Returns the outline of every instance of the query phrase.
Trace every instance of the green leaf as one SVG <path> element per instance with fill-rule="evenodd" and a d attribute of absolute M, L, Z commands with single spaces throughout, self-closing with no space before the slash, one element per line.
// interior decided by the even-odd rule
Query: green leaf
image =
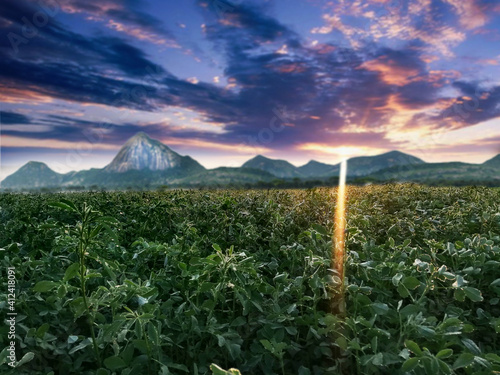
<path fill-rule="evenodd" d="M 394 286 L 398 286 L 404 275 L 400 273 L 398 273 L 392 277 L 392 282 Z"/>
<path fill-rule="evenodd" d="M 231 324 L 232 327 L 237 327 L 242 326 L 246 324 L 246 318 L 242 316 L 240 316 L 233 320 L 233 322 Z"/>
<path fill-rule="evenodd" d="M 465 293 L 463 288 L 459 288 L 455 290 L 454 294 L 454 298 L 456 301 L 463 302 L 465 301 Z"/>
<path fill-rule="evenodd" d="M 78 275 L 79 269 L 80 264 L 78 263 L 74 263 L 71 265 L 66 269 L 63 281 L 67 281 Z"/>
<path fill-rule="evenodd" d="M 397 288 L 397 290 L 401 297 L 405 298 L 409 296 L 408 290 L 403 286 L 405 285 L 399 284 Z"/>
<path fill-rule="evenodd" d="M 473 363 L 474 359 L 475 356 L 473 354 L 469 353 L 462 353 L 457 359 L 453 365 L 453 369 L 455 370 L 464 367 L 466 367 Z"/>
<path fill-rule="evenodd" d="M 48 330 L 50 327 L 51 326 L 47 323 L 44 323 L 38 328 L 36 332 L 36 336 L 39 338 L 43 338 L 45 334 Z"/>
<path fill-rule="evenodd" d="M 15 368 L 22 366 L 22 365 L 27 363 L 34 359 L 35 355 L 33 352 L 28 352 L 23 356 L 19 362 L 18 361 L 15 367 L 17 367 Z"/>
<path fill-rule="evenodd" d="M 372 305 L 371 305 L 377 315 L 382 315 L 386 314 L 389 310 L 389 308 L 387 304 L 383 303 L 372 303 Z"/>
<path fill-rule="evenodd" d="M 143 337 L 143 328 L 141 323 L 140 320 L 136 320 L 135 325 L 135 333 L 137 338 L 140 339 Z"/>
<path fill-rule="evenodd" d="M 154 346 L 158 346 L 159 344 L 159 336 L 158 331 L 156 327 L 153 323 L 148 323 L 148 336 L 151 340 Z"/>
<path fill-rule="evenodd" d="M 481 350 L 480 349 L 475 342 L 470 339 L 463 339 L 461 340 L 465 347 L 472 353 L 476 355 L 480 355 L 481 354 Z"/>
<path fill-rule="evenodd" d="M 7 357 L 9 354 L 7 345 L 0 353 L 0 365 L 5 364 L 7 360 Z"/>
<path fill-rule="evenodd" d="M 474 362 L 475 362 L 486 368 L 490 368 L 491 366 L 491 365 L 488 360 L 485 359 L 479 356 L 475 356 L 474 358 Z"/>
<path fill-rule="evenodd" d="M 402 282 L 405 287 L 411 290 L 415 289 L 420 286 L 420 282 L 416 277 L 412 276 L 408 276 L 403 279 L 403 282 Z"/>
<path fill-rule="evenodd" d="M 405 372 L 409 372 L 411 371 L 418 366 L 419 362 L 419 358 L 413 357 L 414 358 L 410 358 L 405 361 L 402 366 L 402 370 Z"/>
<path fill-rule="evenodd" d="M 475 302 L 479 302 L 483 301 L 483 298 L 480 291 L 478 289 L 470 287 L 465 287 L 464 290 L 465 294 L 471 301 Z"/>
<path fill-rule="evenodd" d="M 312 224 L 312 228 L 318 232 L 319 233 L 323 235 L 329 235 L 329 234 L 328 230 L 324 227 L 318 224 Z"/>
<path fill-rule="evenodd" d="M 266 349 L 272 353 L 274 352 L 274 349 L 272 345 L 268 340 L 264 339 L 263 339 L 259 341 L 261 342 L 261 343 L 264 347 Z"/>
<path fill-rule="evenodd" d="M 443 359 L 450 357 L 453 353 L 453 350 L 451 349 L 443 349 L 437 353 L 436 358 Z"/>
<path fill-rule="evenodd" d="M 72 344 L 76 342 L 77 340 L 78 342 L 78 336 L 74 335 L 70 335 L 67 340 L 68 344 Z"/>
<path fill-rule="evenodd" d="M 104 223 L 111 225 L 117 225 L 120 223 L 116 218 L 109 216 L 101 216 L 103 217 L 98 217 L 96 220 L 97 222 Z"/>
<path fill-rule="evenodd" d="M 490 353 L 485 355 L 485 359 L 486 359 L 491 362 L 498 363 L 500 364 L 500 356 L 496 354 L 492 353 Z"/>
<path fill-rule="evenodd" d="M 84 340 L 79 344 L 73 348 L 69 351 L 69 355 L 70 354 L 76 353 L 75 352 L 85 348 L 86 347 L 91 344 L 91 340 L 87 338 L 87 339 Z"/>
<path fill-rule="evenodd" d="M 46 229 L 44 230 L 50 229 L 54 229 L 58 227 L 58 225 L 49 223 L 44 223 L 39 226 L 40 229 Z"/>
<path fill-rule="evenodd" d="M 229 353 L 230 357 L 232 360 L 236 360 L 240 355 L 241 351 L 241 345 L 237 344 L 233 342 L 227 342 L 227 340 L 225 345 Z"/>
<path fill-rule="evenodd" d="M 58 283 L 51 281 L 40 281 L 34 286 L 33 290 L 36 292 L 45 292 L 49 291 L 54 288 L 58 285 Z"/>
<path fill-rule="evenodd" d="M 438 362 L 439 367 L 444 374 L 451 374 L 452 372 L 452 371 L 449 365 L 445 362 L 439 359 Z"/>
<path fill-rule="evenodd" d="M 52 202 L 48 204 L 49 206 L 62 209 L 71 212 L 78 212 L 78 211 L 75 206 L 71 202 L 67 201 L 66 202 L 60 201 L 58 202 Z M 67 203 L 69 202 L 70 204 Z"/>
<path fill-rule="evenodd" d="M 119 241 L 118 235 L 117 234 L 108 224 L 104 223 L 101 224 L 111 238 L 112 238 L 114 242 L 118 243 Z"/>
<path fill-rule="evenodd" d="M 381 353 L 376 353 L 372 358 L 372 364 L 376 366 L 382 366 L 383 364 L 383 354 Z"/>
<path fill-rule="evenodd" d="M 298 375 L 311 375 L 311 371 L 307 368 L 303 366 L 300 366 L 298 370 Z"/>
<path fill-rule="evenodd" d="M 126 363 L 123 360 L 123 359 L 117 356 L 113 356 L 106 358 L 104 361 L 104 365 L 109 369 L 113 371 L 121 368 L 126 367 Z"/>
<path fill-rule="evenodd" d="M 423 353 L 419 346 L 416 342 L 410 340 L 406 340 L 405 342 L 405 346 L 412 352 L 416 355 L 418 356 L 422 356 L 423 354 Z"/>

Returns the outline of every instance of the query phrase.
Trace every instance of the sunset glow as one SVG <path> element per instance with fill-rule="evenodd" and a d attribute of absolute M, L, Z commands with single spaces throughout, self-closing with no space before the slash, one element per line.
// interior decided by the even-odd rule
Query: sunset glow
<path fill-rule="evenodd" d="M 483 162 L 500 152 L 500 51 L 500 7 L 489 0 L 383 1 L 333 1 L 257 0 L 250 2 L 193 0 L 178 2 L 125 3 L 112 0 L 69 0 L 62 7 L 42 8 L 37 2 L 8 0 L 0 4 L 0 28 L 7 37 L 0 53 L 0 84 L 2 156 L 2 174 L 25 163 L 29 155 L 50 165 L 85 142 L 93 155 L 90 159 L 107 163 L 126 140 L 141 130 L 173 147 L 178 153 L 190 155 L 209 168 L 240 163 L 257 154 L 288 160 L 299 166 L 313 159 L 326 163 L 336 163 L 344 158 L 374 155 L 393 150 L 406 151 L 426 161 L 466 161 Z M 38 11 L 47 13 L 47 21 L 29 38 L 23 36 L 24 19 L 31 20 Z M 99 142 L 89 139 L 88 133 L 104 130 Z M 478 129 L 469 140 L 459 134 L 468 129 Z"/>

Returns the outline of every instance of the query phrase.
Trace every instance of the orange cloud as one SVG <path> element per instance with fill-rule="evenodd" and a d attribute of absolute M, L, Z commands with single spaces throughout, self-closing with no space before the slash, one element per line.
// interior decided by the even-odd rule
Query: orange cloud
<path fill-rule="evenodd" d="M 0 102 L 20 104 L 18 103 L 27 103 L 32 105 L 36 105 L 42 103 L 48 103 L 53 102 L 53 98 L 47 95 L 41 94 L 35 91 L 35 88 L 31 88 L 28 86 L 27 88 L 23 89 L 14 88 L 0 85 Z"/>
<path fill-rule="evenodd" d="M 305 71 L 306 69 L 302 64 L 294 63 L 287 63 L 289 64 L 285 64 L 277 66 L 268 66 L 271 68 L 281 73 L 300 73 Z"/>
<path fill-rule="evenodd" d="M 122 32 L 139 40 L 147 41 L 159 45 L 164 45 L 173 48 L 180 48 L 180 46 L 175 42 L 171 40 L 168 40 L 159 36 L 154 33 L 145 30 L 138 27 L 131 27 L 130 25 L 126 25 L 117 21 L 110 19 L 107 23 L 107 27 L 117 31 Z"/>
<path fill-rule="evenodd" d="M 483 26 L 488 22 L 487 8 L 485 6 L 481 6 L 474 0 L 446 0 L 449 4 L 453 6 L 456 12 L 459 17 L 459 21 L 462 26 L 470 30 Z"/>
<path fill-rule="evenodd" d="M 435 87 L 442 87 L 447 84 L 449 84 L 461 77 L 461 73 L 455 70 L 430 70 L 426 75 L 415 78 L 414 81 L 423 81 L 427 82 L 431 84 Z"/>
<path fill-rule="evenodd" d="M 164 45 L 173 48 L 181 48 L 174 40 L 164 38 L 157 33 L 132 21 L 125 20 L 126 23 L 111 19 L 108 19 L 107 13 L 111 11 L 123 12 L 123 3 L 106 0 L 102 0 L 98 2 L 92 2 L 89 7 L 82 7 L 79 3 L 69 0 L 60 6 L 63 12 L 72 14 L 81 13 L 89 14 L 85 19 L 96 22 L 103 22 L 109 28 L 133 37 L 139 40 L 146 41 L 159 45 Z"/>
<path fill-rule="evenodd" d="M 2 135 L 1 138 L 2 147 L 31 147 L 53 149 L 83 150 L 88 151 L 92 149 L 107 150 L 116 150 L 118 146 L 102 143 L 76 142 L 63 141 L 54 139 L 52 140 L 44 140 Z"/>
<path fill-rule="evenodd" d="M 395 61 L 391 59 L 387 56 L 381 56 L 376 59 L 365 62 L 361 67 L 368 70 L 380 73 L 382 79 L 386 84 L 401 86 L 406 84 L 419 74 L 419 70 L 415 68 L 411 68 L 403 66 L 399 64 Z"/>

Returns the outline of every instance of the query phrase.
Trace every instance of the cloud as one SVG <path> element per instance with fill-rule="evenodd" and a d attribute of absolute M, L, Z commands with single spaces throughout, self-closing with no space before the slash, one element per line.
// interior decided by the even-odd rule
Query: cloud
<path fill-rule="evenodd" d="M 179 47 L 173 35 L 170 31 L 165 29 L 164 24 L 161 20 L 141 11 L 137 9 L 138 1 L 90 0 L 66 0 L 62 6 L 63 11 L 69 13 L 83 13 L 91 16 L 86 19 L 102 22 L 109 28 L 142 41 L 147 41 L 155 44 L 173 47 Z"/>
<path fill-rule="evenodd" d="M 478 0 L 461 1 L 459 0 L 444 0 L 449 4 L 450 4 L 456 13 L 459 19 L 460 25 L 470 30 L 478 28 L 485 25 L 489 20 L 491 12 L 495 10 L 495 2 L 490 1 Z"/>
<path fill-rule="evenodd" d="M 26 116 L 22 114 L 11 112 L 7 112 L 3 111 L 5 112 L 0 112 L 0 124 L 6 125 L 9 124 L 28 124 L 30 123 L 30 119 Z"/>
<path fill-rule="evenodd" d="M 500 86 L 496 86 L 488 88 L 482 87 L 479 82 L 472 82 L 458 81 L 453 83 L 453 86 L 459 90 L 462 95 L 457 98 L 453 104 L 444 110 L 440 115 L 446 119 L 453 119 L 464 126 L 473 125 L 500 116 Z"/>
<path fill-rule="evenodd" d="M 10 114 L 11 124 L 22 125 L 30 124 L 30 126 L 23 126 L 11 127 L 2 129 L 2 135 L 13 138 L 27 138 L 35 140 L 62 140 L 66 142 L 76 142 L 85 141 L 102 145 L 111 145 L 120 146 L 128 139 L 138 132 L 143 131 L 155 138 L 162 137 L 168 128 L 167 124 L 156 123 L 148 124 L 116 123 L 90 121 L 63 116 L 55 115 L 50 115 L 42 119 L 35 119 L 22 115 Z M 9 142 L 4 142 L 3 147 L 9 147 Z M 4 120 L 5 112 L 2 112 L 2 120 Z M 44 128 L 44 131 L 40 131 L 35 128 Z"/>
<path fill-rule="evenodd" d="M 9 127 L 8 137 L 77 142 L 89 131 L 102 132 L 102 142 L 108 145 L 118 145 L 141 129 L 154 137 L 201 145 L 218 145 L 226 148 L 241 144 L 247 148 L 298 150 L 303 143 L 309 145 L 308 150 L 317 152 L 323 146 L 332 152 L 341 145 L 369 148 L 396 148 L 391 133 L 402 134 L 417 127 L 426 131 L 468 125 L 497 115 L 499 94 L 496 88 L 479 98 L 478 110 L 460 122 L 445 113 L 459 103 L 464 104 L 478 85 L 463 83 L 457 70 L 431 70 L 430 64 L 440 62 L 434 53 L 431 57 L 427 46 L 449 52 L 452 38 L 431 42 L 432 31 L 441 31 L 433 39 L 439 39 L 447 27 L 441 24 L 431 3 L 423 0 L 412 3 L 413 11 L 420 15 L 419 24 L 407 22 L 406 9 L 396 8 L 389 12 L 370 14 L 369 6 L 378 2 L 352 3 L 354 16 L 370 19 L 369 28 L 353 31 L 352 37 L 361 41 L 357 45 L 328 42 L 309 43 L 287 26 L 266 14 L 262 8 L 246 3 L 237 5 L 220 0 L 225 7 L 225 12 L 218 12 L 205 1 L 199 1 L 205 20 L 204 37 L 213 44 L 222 61 L 223 71 L 215 82 L 204 82 L 202 70 L 179 78 L 153 61 L 144 51 L 121 38 L 106 36 L 85 36 L 69 30 L 54 20 L 40 30 L 37 40 L 14 54 L 5 40 L 0 41 L 0 98 L 19 104 L 25 94 L 39 101 L 57 99 L 82 105 L 94 104 L 121 109 L 124 115 L 134 110 L 162 113 L 172 108 L 188 109 L 196 113 L 205 127 L 180 119 L 134 124 L 123 118 L 99 122 L 52 115 L 33 118 L 11 116 L 11 121 L 20 121 L 30 125 L 19 129 Z M 0 3 L 0 13 L 5 21 L 0 27 L 4 32 L 21 31 L 20 16 L 28 5 L 17 1 L 4 14 Z M 115 12 L 115 18 L 125 22 L 126 16 L 118 14 L 114 3 L 79 2 L 79 12 L 103 15 Z M 398 38 L 397 48 L 382 47 L 381 38 Z M 457 98 L 451 97 L 450 88 L 462 94 Z M 128 23 L 140 24 L 131 14 Z M 209 124 L 221 124 L 216 131 Z M 449 28 L 452 35 L 456 28 Z"/>
<path fill-rule="evenodd" d="M 400 51 L 389 49 L 383 49 L 380 56 L 373 60 L 363 63 L 362 67 L 370 71 L 374 71 L 379 73 L 383 81 L 391 85 L 402 86 L 410 82 L 425 71 L 425 66 L 416 53 L 412 51 Z"/>
<path fill-rule="evenodd" d="M 362 48 L 372 41 L 377 42 L 386 39 L 401 41 L 421 43 L 423 48 L 447 57 L 453 57 L 452 49 L 466 39 L 466 34 L 460 31 L 461 27 L 456 27 L 445 20 L 442 15 L 446 10 L 446 5 L 439 1 L 423 0 L 417 0 L 409 2 L 399 1 L 375 1 L 368 2 L 329 2 L 327 7 L 328 11 L 323 15 L 324 25 L 312 29 L 310 33 L 328 34 L 334 31 L 340 32 L 353 48 Z"/>

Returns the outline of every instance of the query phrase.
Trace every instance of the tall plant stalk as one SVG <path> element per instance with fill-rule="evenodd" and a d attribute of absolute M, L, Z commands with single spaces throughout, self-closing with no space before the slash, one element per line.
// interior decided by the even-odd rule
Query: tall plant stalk
<path fill-rule="evenodd" d="M 100 368 L 101 366 L 101 361 L 94 328 L 94 319 L 89 306 L 86 294 L 85 263 L 85 255 L 91 238 L 97 234 L 92 232 L 90 224 L 94 215 L 90 207 L 87 207 L 86 203 L 84 203 L 83 211 L 81 214 L 82 221 L 78 228 L 79 238 L 78 248 L 80 267 L 80 292 L 82 296 L 84 305 L 89 323 L 92 341 L 97 362 Z"/>

